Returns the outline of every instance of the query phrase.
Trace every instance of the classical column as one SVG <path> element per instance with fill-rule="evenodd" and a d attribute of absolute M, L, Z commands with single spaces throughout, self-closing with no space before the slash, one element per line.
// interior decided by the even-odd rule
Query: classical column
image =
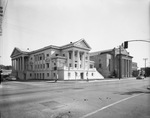
<path fill-rule="evenodd" d="M 15 70 L 17 70 L 17 59 L 15 59 Z"/>
<path fill-rule="evenodd" d="M 44 62 L 44 53 L 42 53 L 42 70 L 44 70 L 43 66 Z M 32 65 L 33 65 L 33 64 L 32 63 Z M 33 67 L 32 68 L 33 70 Z"/>
<path fill-rule="evenodd" d="M 18 70 L 18 59 L 16 57 L 16 70 Z"/>
<path fill-rule="evenodd" d="M 83 52 L 83 69 L 85 69 L 85 52 Z"/>
<path fill-rule="evenodd" d="M 81 67 L 83 70 L 83 51 L 81 54 Z"/>
<path fill-rule="evenodd" d="M 15 62 L 15 58 L 13 62 L 14 62 L 14 70 L 16 70 Z"/>
<path fill-rule="evenodd" d="M 132 77 L 132 60 L 130 60 L 130 77 Z"/>
<path fill-rule="evenodd" d="M 24 71 L 24 56 L 22 56 L 22 71 Z"/>
<path fill-rule="evenodd" d="M 18 71 L 20 70 L 20 63 L 19 62 L 20 62 L 18 57 Z"/>
<path fill-rule="evenodd" d="M 67 66 L 69 69 L 69 50 L 67 53 Z"/>
<path fill-rule="evenodd" d="M 16 66 L 15 59 L 13 61 L 14 68 L 16 71 Z"/>
<path fill-rule="evenodd" d="M 126 60 L 126 77 L 128 77 L 128 62 L 126 58 L 125 62 Z"/>
<path fill-rule="evenodd" d="M 14 69 L 13 60 L 12 58 L 11 61 L 13 69 Z"/>
<path fill-rule="evenodd" d="M 75 59 L 74 55 L 74 53 L 75 55 L 74 50 L 72 50 L 72 67 L 74 70 L 75 60 Z"/>
<path fill-rule="evenodd" d="M 80 64 L 79 61 L 80 63 L 80 58 L 79 51 L 77 51 L 77 66 L 78 70 L 80 68 Z"/>
<path fill-rule="evenodd" d="M 21 60 L 19 56 L 19 70 L 21 70 Z"/>
<path fill-rule="evenodd" d="M 126 78 L 126 59 L 124 59 L 124 75 Z"/>
<path fill-rule="evenodd" d="M 122 69 L 121 68 L 122 72 L 122 77 L 124 77 L 124 59 L 122 57 L 122 61 L 121 65 Z"/>
<path fill-rule="evenodd" d="M 19 72 L 21 69 L 21 58 L 19 56 Z"/>
<path fill-rule="evenodd" d="M 129 77 L 129 60 L 127 60 L 127 77 Z"/>
<path fill-rule="evenodd" d="M 130 69 L 131 71 L 130 66 L 130 59 L 129 62 L 129 78 L 130 76 Z"/>
<path fill-rule="evenodd" d="M 12 62 L 14 70 L 15 70 L 15 63 L 13 58 Z"/>
<path fill-rule="evenodd" d="M 87 54 L 88 60 L 87 69 L 89 69 L 90 65 L 89 53 Z"/>
<path fill-rule="evenodd" d="M 128 60 L 128 77 L 130 77 L 130 60 Z"/>
<path fill-rule="evenodd" d="M 17 70 L 19 70 L 19 59 L 17 57 Z"/>

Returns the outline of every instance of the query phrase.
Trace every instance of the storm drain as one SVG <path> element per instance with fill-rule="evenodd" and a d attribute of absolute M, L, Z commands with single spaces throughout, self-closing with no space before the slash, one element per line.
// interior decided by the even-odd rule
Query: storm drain
<path fill-rule="evenodd" d="M 65 105 L 58 103 L 60 102 L 52 101 L 49 101 L 41 103 L 43 105 L 53 110 L 64 107 Z"/>

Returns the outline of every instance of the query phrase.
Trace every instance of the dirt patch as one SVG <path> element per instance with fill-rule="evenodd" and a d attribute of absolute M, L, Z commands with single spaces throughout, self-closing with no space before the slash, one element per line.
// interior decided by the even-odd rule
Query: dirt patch
<path fill-rule="evenodd" d="M 53 114 L 51 118 L 72 118 L 71 112 L 70 111 L 65 113 L 59 113 L 54 115 Z"/>
<path fill-rule="evenodd" d="M 48 102 L 39 103 L 53 110 L 66 106 L 58 102 L 54 101 L 46 101 Z"/>

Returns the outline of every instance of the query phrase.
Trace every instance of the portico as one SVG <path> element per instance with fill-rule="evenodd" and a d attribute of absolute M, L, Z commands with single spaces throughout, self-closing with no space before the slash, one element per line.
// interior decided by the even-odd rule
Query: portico
<path fill-rule="evenodd" d="M 132 75 L 132 69 L 131 71 L 132 65 L 132 60 L 130 58 L 126 57 L 122 57 L 122 67 L 121 65 L 122 69 L 122 77 L 131 77 Z"/>
<path fill-rule="evenodd" d="M 89 56 L 87 56 L 87 53 L 89 52 L 77 50 L 71 50 L 67 51 L 67 65 L 69 68 L 70 69 L 84 69 L 89 67 L 86 67 L 86 63 L 90 62 L 89 61 Z"/>
<path fill-rule="evenodd" d="M 20 57 L 13 58 L 12 61 L 12 67 L 17 71 L 24 71 L 25 69 L 25 56 L 18 56 Z"/>

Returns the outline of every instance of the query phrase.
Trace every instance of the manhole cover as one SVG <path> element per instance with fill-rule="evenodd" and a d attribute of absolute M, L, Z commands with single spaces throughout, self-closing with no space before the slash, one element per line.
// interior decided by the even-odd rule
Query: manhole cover
<path fill-rule="evenodd" d="M 49 101 L 41 103 L 43 105 L 50 108 L 50 109 L 54 109 L 52 110 L 57 109 L 62 107 L 65 106 L 55 101 Z"/>

